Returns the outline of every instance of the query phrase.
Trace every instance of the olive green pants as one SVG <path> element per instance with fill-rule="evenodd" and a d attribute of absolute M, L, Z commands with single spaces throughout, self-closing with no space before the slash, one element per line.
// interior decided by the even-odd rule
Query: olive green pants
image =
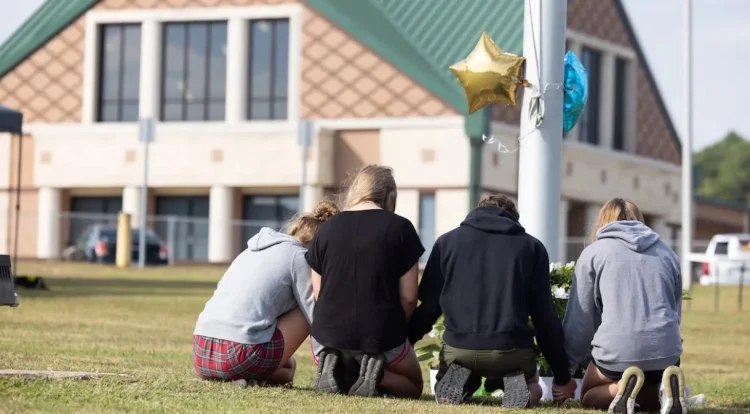
<path fill-rule="evenodd" d="M 451 364 L 457 364 L 468 369 L 472 372 L 467 388 L 478 389 L 481 384 L 482 377 L 486 378 L 485 383 L 485 389 L 490 392 L 502 388 L 504 376 L 520 370 L 524 373 L 527 380 L 533 379 L 537 374 L 537 362 L 533 349 L 493 350 L 471 350 L 455 348 L 444 344 L 440 358 L 440 367 L 437 376 L 437 380 L 441 379 Z"/>

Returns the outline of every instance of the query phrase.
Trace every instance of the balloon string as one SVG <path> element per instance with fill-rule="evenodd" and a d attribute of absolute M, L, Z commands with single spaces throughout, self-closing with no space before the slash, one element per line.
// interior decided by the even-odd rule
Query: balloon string
<path fill-rule="evenodd" d="M 482 136 L 483 142 L 490 144 L 497 144 L 499 152 L 503 154 L 511 154 L 520 150 L 523 139 L 535 131 L 540 127 L 544 117 L 545 106 L 543 97 L 546 93 L 548 88 L 553 87 L 555 90 L 564 89 L 564 84 L 544 84 L 541 90 L 535 85 L 530 85 L 531 93 L 529 114 L 530 118 L 534 121 L 531 130 L 521 134 L 517 138 L 519 144 L 516 148 L 510 149 L 497 138 L 495 138 L 494 134 L 488 137 L 485 135 Z"/>

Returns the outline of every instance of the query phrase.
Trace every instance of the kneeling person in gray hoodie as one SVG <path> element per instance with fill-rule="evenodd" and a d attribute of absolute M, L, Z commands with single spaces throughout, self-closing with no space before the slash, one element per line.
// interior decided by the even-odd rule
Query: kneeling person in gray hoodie
<path fill-rule="evenodd" d="M 236 381 L 246 384 L 250 381 L 261 381 L 272 384 L 289 384 L 293 380 L 296 364 L 292 356 L 309 334 L 315 302 L 311 280 L 310 269 L 305 259 L 307 247 L 322 224 L 339 211 L 334 203 L 322 201 L 313 212 L 295 217 L 292 221 L 289 235 L 264 227 L 248 241 L 248 247 L 231 264 L 219 282 L 213 295 L 199 316 L 194 332 L 193 357 L 195 370 L 203 380 Z"/>
<path fill-rule="evenodd" d="M 682 290 L 680 263 L 674 251 L 661 240 L 658 234 L 645 225 L 642 214 L 633 203 L 616 198 L 603 205 L 593 235 L 594 242 L 585 248 L 576 264 L 575 273 L 563 326 L 566 348 L 572 366 L 576 367 L 583 362 L 590 348 L 593 359 L 586 370 L 581 388 L 581 397 L 584 407 L 608 409 L 610 413 L 634 413 L 636 402 L 643 410 L 655 410 L 660 406 L 663 414 L 682 414 L 686 412 L 684 400 L 684 375 L 678 367 L 682 349 L 680 333 Z"/>

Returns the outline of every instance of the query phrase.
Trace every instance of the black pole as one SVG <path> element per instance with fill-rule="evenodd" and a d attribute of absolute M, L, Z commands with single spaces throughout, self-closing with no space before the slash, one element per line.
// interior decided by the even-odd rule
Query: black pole
<path fill-rule="evenodd" d="M 739 283 L 738 307 L 738 311 L 742 311 L 743 303 L 743 284 L 744 280 L 745 264 L 744 262 L 741 262 L 740 270 Z"/>
<path fill-rule="evenodd" d="M 21 178 L 22 164 L 22 143 L 23 137 L 22 133 L 17 134 L 19 140 L 18 149 L 18 155 L 16 189 L 15 221 L 14 238 L 13 267 L 12 268 L 13 276 L 17 275 L 18 270 L 17 266 L 18 252 L 18 239 L 19 235 L 20 213 Z"/>

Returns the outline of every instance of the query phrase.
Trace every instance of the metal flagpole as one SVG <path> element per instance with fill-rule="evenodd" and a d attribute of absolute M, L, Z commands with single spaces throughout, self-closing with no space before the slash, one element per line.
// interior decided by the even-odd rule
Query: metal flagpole
<path fill-rule="evenodd" d="M 143 146 L 143 183 L 141 189 L 139 224 L 139 237 L 138 260 L 138 264 L 140 268 L 144 268 L 146 261 L 146 238 L 147 226 L 148 204 L 148 184 L 149 144 L 154 138 L 154 122 L 152 118 L 141 118 L 139 124 L 139 139 Z"/>
<path fill-rule="evenodd" d="M 301 214 L 305 212 L 305 194 L 307 183 L 307 172 L 308 158 L 307 154 L 310 143 L 310 125 L 309 121 L 301 119 L 299 122 L 299 126 L 298 137 L 301 148 L 301 166 L 302 170 L 298 201 L 299 204 L 298 211 Z"/>
<path fill-rule="evenodd" d="M 528 89 L 524 95 L 521 123 L 521 134 L 525 135 L 519 143 L 518 201 L 521 221 L 528 233 L 536 237 L 545 245 L 551 261 L 559 261 L 559 206 L 561 197 L 562 141 L 563 80 L 565 39 L 566 35 L 567 2 L 558 0 L 528 0 L 525 5 L 523 50 L 526 61 L 526 77 L 532 85 L 539 86 L 539 95 Z M 543 117 L 539 125 L 537 114 Z"/>
<path fill-rule="evenodd" d="M 693 215 L 693 176 L 692 153 L 692 20 L 692 0 L 684 0 L 684 92 L 684 127 L 682 143 L 682 189 L 681 193 L 682 199 L 681 236 L 681 254 L 682 258 L 681 265 L 683 288 L 690 290 L 692 282 L 692 265 L 690 258 L 692 251 L 693 229 L 694 224 Z"/>

